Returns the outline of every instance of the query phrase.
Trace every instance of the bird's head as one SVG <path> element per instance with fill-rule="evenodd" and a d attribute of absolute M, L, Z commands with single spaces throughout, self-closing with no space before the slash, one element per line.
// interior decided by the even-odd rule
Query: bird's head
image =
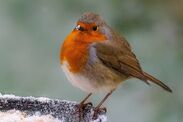
<path fill-rule="evenodd" d="M 78 20 L 74 29 L 71 33 L 71 35 L 75 36 L 77 40 L 78 39 L 79 39 L 78 42 L 84 42 L 88 43 L 101 41 L 105 41 L 108 37 L 109 30 L 110 30 L 105 22 L 102 17 L 97 14 L 89 12 L 85 13 L 78 19 Z"/>
<path fill-rule="evenodd" d="M 86 64 L 88 57 L 88 47 L 92 44 L 96 42 L 103 42 L 107 40 L 109 36 L 107 35 L 110 35 L 106 33 L 110 33 L 109 28 L 106 24 L 102 17 L 99 16 L 99 15 L 89 12 L 88 13 L 84 13 L 78 20 L 74 29 L 73 30 L 67 37 L 64 41 L 63 45 L 62 46 L 60 55 L 61 63 L 65 60 L 67 60 L 67 63 L 68 61 L 71 68 L 71 70 L 75 72 L 80 70 L 84 63 L 85 64 Z"/>

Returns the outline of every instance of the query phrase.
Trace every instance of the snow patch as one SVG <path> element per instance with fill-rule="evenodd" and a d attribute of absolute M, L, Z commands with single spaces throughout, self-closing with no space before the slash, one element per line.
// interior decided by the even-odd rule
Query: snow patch
<path fill-rule="evenodd" d="M 52 115 L 43 115 L 37 114 L 30 116 L 23 112 L 21 112 L 17 110 L 9 110 L 11 111 L 4 112 L 0 112 L 0 122 L 63 122 L 63 120 L 60 120 L 51 116 Z"/>

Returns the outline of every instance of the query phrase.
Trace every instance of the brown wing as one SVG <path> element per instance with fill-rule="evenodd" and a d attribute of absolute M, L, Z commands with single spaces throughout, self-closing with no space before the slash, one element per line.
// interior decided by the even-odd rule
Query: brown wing
<path fill-rule="evenodd" d="M 95 45 L 98 58 L 108 67 L 113 69 L 119 72 L 128 77 L 134 77 L 139 79 L 147 83 L 148 83 L 145 77 L 144 76 L 138 61 L 136 58 L 136 57 L 132 51 L 131 50 L 128 43 L 125 41 L 123 42 L 122 40 L 120 43 L 114 44 L 114 42 L 108 41 L 105 42 L 97 43 Z"/>
<path fill-rule="evenodd" d="M 149 84 L 147 81 L 148 80 L 160 86 L 164 89 L 169 92 L 173 92 L 172 91 L 169 87 L 159 80 L 148 74 L 144 72 L 143 72 L 137 59 L 135 55 L 131 50 L 130 46 L 126 40 L 122 38 L 121 38 L 114 41 L 110 41 L 108 40 L 104 42 L 95 43 L 94 47 L 96 48 L 96 54 L 103 64 L 112 69 L 128 77 L 134 77 L 139 79 Z"/>

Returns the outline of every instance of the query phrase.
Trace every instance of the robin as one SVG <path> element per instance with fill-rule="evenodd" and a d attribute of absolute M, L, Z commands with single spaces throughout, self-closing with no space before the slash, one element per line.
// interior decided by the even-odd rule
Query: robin
<path fill-rule="evenodd" d="M 138 60 L 132 50 L 129 44 L 125 38 L 121 36 L 117 33 L 109 26 L 107 24 L 102 17 L 94 13 L 89 12 L 82 15 L 77 22 L 76 27 L 72 31 L 66 38 L 61 48 L 60 55 L 60 61 L 62 68 L 71 84 L 75 86 L 88 93 L 87 97 L 79 104 L 83 107 L 87 99 L 94 93 L 101 91 L 108 93 L 101 102 L 96 106 L 94 110 L 95 112 L 99 111 L 101 106 L 104 102 L 112 93 L 122 82 L 131 78 L 136 78 L 141 80 L 148 84 L 149 84 L 148 80 L 158 85 L 168 92 L 173 92 L 170 88 L 162 82 L 149 74 L 143 71 Z"/>

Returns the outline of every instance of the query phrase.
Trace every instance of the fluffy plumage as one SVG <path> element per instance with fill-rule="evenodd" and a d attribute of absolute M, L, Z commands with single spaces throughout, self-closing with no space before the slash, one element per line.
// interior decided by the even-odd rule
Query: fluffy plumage
<path fill-rule="evenodd" d="M 121 82 L 130 78 L 137 78 L 147 83 L 150 81 L 157 84 L 163 88 L 167 91 L 171 92 L 171 89 L 159 80 L 150 75 L 146 73 L 142 70 L 138 60 L 135 55 L 132 51 L 130 46 L 126 39 L 113 31 L 99 15 L 92 13 L 85 13 L 80 18 L 77 23 L 78 27 L 73 30 L 65 40 L 62 47 L 61 52 L 60 59 L 62 64 L 66 63 L 67 67 L 66 68 L 64 64 L 64 69 L 67 68 L 67 76 L 73 78 L 69 78 L 72 83 L 76 86 L 87 92 L 106 91 L 110 91 L 115 89 Z"/>

